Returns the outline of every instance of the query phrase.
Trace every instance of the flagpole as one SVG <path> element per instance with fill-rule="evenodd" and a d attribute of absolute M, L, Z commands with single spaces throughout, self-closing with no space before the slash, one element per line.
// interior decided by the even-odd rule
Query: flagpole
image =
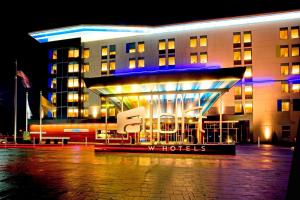
<path fill-rule="evenodd" d="M 28 92 L 26 92 L 26 122 L 25 127 L 26 125 L 25 129 L 26 133 L 28 130 L 28 105 L 27 107 L 28 101 Z"/>
<path fill-rule="evenodd" d="M 16 139 L 17 135 L 17 59 L 15 62 L 15 70 L 16 68 L 15 75 L 15 87 L 14 102 L 14 142 L 16 145 L 17 141 L 17 137 Z"/>
<path fill-rule="evenodd" d="M 42 91 L 40 91 L 40 110 L 39 108 L 40 116 L 40 145 L 42 142 L 42 102 L 41 104 L 42 98 Z"/>

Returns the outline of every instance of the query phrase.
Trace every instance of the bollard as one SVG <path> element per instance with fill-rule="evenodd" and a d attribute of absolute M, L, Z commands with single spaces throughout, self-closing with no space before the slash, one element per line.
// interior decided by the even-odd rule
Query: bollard
<path fill-rule="evenodd" d="M 260 137 L 258 135 L 258 147 L 260 147 Z"/>

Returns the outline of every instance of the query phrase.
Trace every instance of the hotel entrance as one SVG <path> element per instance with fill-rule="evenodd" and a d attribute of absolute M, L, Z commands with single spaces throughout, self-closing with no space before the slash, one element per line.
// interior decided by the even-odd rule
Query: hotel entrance
<path fill-rule="evenodd" d="M 220 69 L 200 70 L 199 69 L 163 71 L 138 72 L 98 78 L 91 78 L 84 80 L 91 90 L 99 95 L 101 102 L 101 110 L 104 110 L 106 128 L 108 125 L 108 117 L 113 114 L 116 118 L 117 130 L 101 130 L 102 142 L 109 143 L 113 142 L 122 143 L 167 144 L 204 144 L 206 138 L 205 131 L 203 127 L 203 119 L 208 111 L 214 103 L 238 81 L 243 77 L 244 68 L 224 68 Z"/>

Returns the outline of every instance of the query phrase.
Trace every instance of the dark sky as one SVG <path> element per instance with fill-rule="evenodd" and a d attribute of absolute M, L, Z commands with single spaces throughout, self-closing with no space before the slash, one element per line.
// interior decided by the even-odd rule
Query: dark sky
<path fill-rule="evenodd" d="M 12 133 L 13 117 L 14 65 L 14 60 L 18 59 L 19 69 L 23 70 L 27 75 L 32 83 L 32 87 L 29 92 L 30 96 L 30 103 L 31 107 L 35 107 L 34 111 L 37 118 L 37 109 L 39 101 L 39 91 L 44 89 L 47 80 L 41 75 L 47 71 L 45 56 L 42 46 L 28 36 L 28 32 L 64 26 L 83 24 L 106 24 L 129 25 L 156 25 L 226 17 L 269 12 L 300 9 L 300 0 L 229 0 L 221 1 L 203 0 L 191 2 L 189 1 L 172 1 L 168 2 L 164 1 L 100 1 L 79 1 L 80 3 L 74 1 L 41 1 L 28 3 L 27 1 L 21 3 L 17 2 L 9 2 L 6 6 L 2 5 L 2 11 L 0 12 L 1 26 L 1 46 L 4 51 L 1 55 L 0 92 L 0 132 L 7 132 Z M 25 90 L 19 81 L 19 107 L 19 128 L 24 128 Z M 4 8 L 7 12 L 3 12 Z"/>

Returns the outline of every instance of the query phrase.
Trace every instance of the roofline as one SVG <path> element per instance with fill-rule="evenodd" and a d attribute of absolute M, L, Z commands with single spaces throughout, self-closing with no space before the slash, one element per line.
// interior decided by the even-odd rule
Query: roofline
<path fill-rule="evenodd" d="M 71 37 L 72 39 L 72 35 L 78 37 L 83 37 L 88 34 L 101 33 L 119 33 L 119 37 L 141 35 L 160 33 L 170 32 L 174 32 L 188 30 L 193 30 L 214 28 L 239 25 L 243 25 L 286 20 L 300 19 L 300 10 L 289 10 L 287 11 L 273 12 L 240 16 L 221 18 L 212 19 L 197 21 L 182 23 L 178 23 L 166 25 L 154 26 L 138 26 L 102 25 L 89 25 L 85 24 L 74 26 L 70 26 L 58 28 L 39 31 L 34 32 L 30 32 L 29 35 L 40 42 L 53 41 L 67 39 L 64 37 Z M 118 35 L 111 37 L 114 38 L 118 38 Z M 105 40 L 110 38 L 104 37 Z M 48 40 L 52 38 L 54 40 Z"/>

